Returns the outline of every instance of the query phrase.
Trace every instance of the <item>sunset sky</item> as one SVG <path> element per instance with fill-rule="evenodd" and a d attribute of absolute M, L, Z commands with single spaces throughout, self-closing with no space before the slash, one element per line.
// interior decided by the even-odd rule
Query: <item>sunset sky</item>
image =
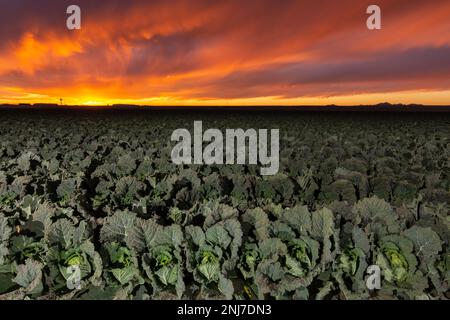
<path fill-rule="evenodd" d="M 0 0 L 0 103 L 58 103 L 61 97 L 66 104 L 83 104 L 90 105 L 128 103 L 146 105 L 318 105 L 337 104 L 341 105 L 372 104 L 386 101 L 394 103 L 450 104 L 450 0 L 444 0 L 338 0 L 188 0 L 184 1 L 154 0 Z M 69 31 L 66 27 L 66 7 L 72 4 L 80 5 L 82 12 L 82 30 Z M 380 5 L 382 12 L 382 30 L 369 31 L 366 26 L 366 8 L 372 4 Z"/>

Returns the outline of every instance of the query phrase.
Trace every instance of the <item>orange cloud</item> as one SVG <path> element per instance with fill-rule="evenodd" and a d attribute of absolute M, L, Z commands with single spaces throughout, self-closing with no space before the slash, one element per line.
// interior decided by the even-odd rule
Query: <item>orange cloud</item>
<path fill-rule="evenodd" d="M 443 0 L 428 2 L 413 0 L 381 0 L 383 30 L 370 32 L 365 26 L 367 1 L 351 1 L 251 0 L 145 1 L 141 0 L 96 2 L 84 0 L 78 1 L 82 11 L 82 31 L 70 31 L 65 28 L 65 9 L 70 2 L 45 0 L 38 2 L 27 0 L 20 3 L 6 3 L 0 14 L 0 102 L 42 102 L 57 101 L 61 96 L 69 103 L 92 104 L 108 103 L 225 105 L 230 104 L 358 104 L 382 101 L 440 104 L 450 104 L 450 21 L 448 17 L 450 2 Z"/>

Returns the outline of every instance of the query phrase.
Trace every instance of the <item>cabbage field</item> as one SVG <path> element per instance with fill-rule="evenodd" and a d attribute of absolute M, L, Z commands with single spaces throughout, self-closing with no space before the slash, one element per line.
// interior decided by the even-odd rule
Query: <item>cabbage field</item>
<path fill-rule="evenodd" d="M 121 111 L 44 111 L 0 111 L 0 299 L 371 299 L 450 299 L 450 118 L 448 114 L 243 112 Z M 280 171 L 274 176 L 261 176 L 257 165 L 174 165 L 170 159 L 172 130 L 191 127 L 199 119 L 209 128 L 278 128 L 280 132 Z M 378 288 L 368 286 L 369 266 L 380 268 L 381 276 Z M 71 271 L 75 266 L 79 270 L 77 283 Z"/>

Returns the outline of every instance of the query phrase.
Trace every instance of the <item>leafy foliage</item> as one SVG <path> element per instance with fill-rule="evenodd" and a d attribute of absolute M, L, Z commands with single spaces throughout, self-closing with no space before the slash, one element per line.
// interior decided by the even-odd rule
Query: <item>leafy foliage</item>
<path fill-rule="evenodd" d="M 404 118 L 379 122 L 360 119 L 363 123 L 341 118 L 327 118 L 301 115 L 282 129 L 280 172 L 276 176 L 262 177 L 254 166 L 176 166 L 170 162 L 171 143 L 168 139 L 172 130 L 183 126 L 186 121 L 160 114 L 147 119 L 144 115 L 123 119 L 85 118 L 81 121 L 35 119 L 27 116 L 0 121 L 0 299 L 314 299 L 449 299 L 450 279 L 450 168 L 450 135 L 447 122 L 435 118 L 433 127 Z M 279 118 L 253 117 L 227 118 L 237 127 L 250 127 L 257 121 L 265 128 L 279 125 Z M 368 266 L 376 264 L 382 269 L 381 290 L 369 290 L 366 285 Z M 80 268 L 80 286 L 70 290 L 67 285 L 72 265 Z M 212 127 L 222 128 L 230 122 L 205 115 Z"/>

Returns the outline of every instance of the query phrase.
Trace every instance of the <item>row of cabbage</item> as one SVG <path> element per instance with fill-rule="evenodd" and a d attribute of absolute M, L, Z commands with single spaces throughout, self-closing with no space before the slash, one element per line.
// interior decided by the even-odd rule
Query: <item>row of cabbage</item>
<path fill-rule="evenodd" d="M 189 122 L 174 121 L 167 123 L 157 118 L 140 122 L 132 117 L 124 120 L 97 121 L 76 119 L 63 128 L 61 119 L 40 122 L 35 119 L 19 121 L 16 126 L 4 123 L 0 145 L 0 210 L 5 211 L 14 210 L 14 203 L 27 195 L 44 195 L 49 201 L 82 214 L 108 215 L 117 210 L 131 209 L 137 205 L 154 210 L 171 207 L 190 208 L 198 202 L 219 198 L 226 198 L 226 202 L 242 209 L 258 207 L 270 201 L 288 206 L 306 203 L 311 209 L 335 201 L 346 201 L 350 203 L 375 195 L 398 207 L 415 202 L 450 203 L 450 154 L 448 125 L 444 122 L 432 130 L 425 124 L 404 121 L 399 128 L 391 128 L 394 120 L 380 124 L 369 122 L 363 129 L 352 127 L 356 121 L 349 120 L 335 123 L 324 130 L 319 119 L 300 117 L 298 122 L 281 130 L 281 165 L 279 174 L 269 177 L 260 177 L 258 166 L 198 166 L 180 167 L 171 163 L 170 154 L 173 144 L 169 141 L 171 128 L 191 126 Z M 249 119 L 242 121 L 226 119 L 211 121 L 209 127 L 231 126 L 245 128 L 255 126 Z M 254 120 L 261 126 L 269 124 L 261 119 Z"/>
<path fill-rule="evenodd" d="M 22 115 L 0 118 L 0 208 L 2 235 L 0 251 L 0 292 L 17 297 L 196 298 L 220 297 L 233 298 L 358 298 L 375 297 L 414 298 L 445 298 L 448 287 L 448 258 L 450 198 L 450 127 L 444 117 L 433 117 L 432 123 L 410 116 L 394 117 L 376 121 L 367 118 L 325 115 L 232 115 L 203 114 L 204 127 L 229 128 L 280 128 L 280 171 L 276 176 L 260 177 L 258 166 L 176 166 L 170 162 L 171 130 L 191 126 L 198 115 L 140 114 L 126 117 L 88 114 L 44 117 Z M 375 264 L 382 266 L 384 283 L 381 290 L 368 291 L 365 282 L 367 266 Z M 67 290 L 67 267 L 87 263 L 82 269 L 83 285 L 81 290 Z"/>
<path fill-rule="evenodd" d="M 54 209 L 50 203 L 28 196 L 21 205 L 22 216 L 26 218 L 25 223 L 13 226 L 17 217 L 0 214 L 0 291 L 6 299 L 40 298 L 153 299 L 309 299 L 363 299 L 372 298 L 435 299 L 448 298 L 450 274 L 450 254 L 447 247 L 448 227 L 442 233 L 427 221 L 416 220 L 412 225 L 402 219 L 388 203 L 376 197 L 361 199 L 351 208 L 351 216 L 346 218 L 336 211 L 324 207 L 311 213 L 305 205 L 286 208 L 274 204 L 248 210 L 242 215 L 238 210 L 217 201 L 203 204 L 194 212 L 183 212 L 176 208 L 170 213 L 180 218 L 180 223 L 167 225 L 160 223 L 165 217 L 140 218 L 136 212 L 119 211 L 108 217 L 94 221 L 78 220 Z M 367 269 L 372 264 L 381 269 L 380 288 L 367 286 Z M 79 268 L 79 278 L 74 280 L 72 268 Z"/>

